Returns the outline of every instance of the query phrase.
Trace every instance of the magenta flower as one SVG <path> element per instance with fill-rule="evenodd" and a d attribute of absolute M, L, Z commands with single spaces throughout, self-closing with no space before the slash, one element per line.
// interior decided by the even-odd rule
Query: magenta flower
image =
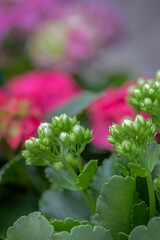
<path fill-rule="evenodd" d="M 77 84 L 75 83 L 74 79 L 70 77 L 70 76 L 58 71 L 31 71 L 31 72 L 20 75 L 12 79 L 9 82 L 7 86 L 9 92 L 17 98 L 20 99 L 26 99 L 32 102 L 34 106 L 35 106 L 44 114 L 49 113 L 59 106 L 61 105 L 72 98 L 81 91 L 81 90 Z"/>
<path fill-rule="evenodd" d="M 107 143 L 107 138 L 110 134 L 109 132 L 109 128 L 113 123 L 120 124 L 123 119 L 126 118 L 134 118 L 136 114 L 135 112 L 128 103 L 127 104 L 126 98 L 128 94 L 128 87 L 132 85 L 130 84 L 126 84 L 120 88 L 110 88 L 106 90 L 105 94 L 98 99 L 93 102 L 88 109 L 88 114 L 90 122 L 90 128 L 93 129 L 93 136 L 94 140 L 92 142 L 93 144 L 101 149 L 107 149 L 112 151 L 113 150 L 113 146 L 108 142 Z M 146 113 L 141 113 L 146 119 L 150 116 Z"/>

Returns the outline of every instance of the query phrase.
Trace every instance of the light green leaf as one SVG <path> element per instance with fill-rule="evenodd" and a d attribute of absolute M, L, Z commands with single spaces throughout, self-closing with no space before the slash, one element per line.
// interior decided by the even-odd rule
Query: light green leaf
<path fill-rule="evenodd" d="M 85 167 L 82 172 L 78 177 L 76 184 L 76 185 L 81 187 L 81 189 L 87 189 L 89 187 L 90 183 L 91 182 L 94 175 L 96 171 L 98 164 L 98 160 L 90 160 Z"/>
<path fill-rule="evenodd" d="M 154 217 L 156 218 L 152 218 L 149 222 L 146 228 L 146 226 L 139 226 L 134 229 L 131 233 L 129 239 L 130 240 L 159 240 L 160 238 L 160 217 Z"/>
<path fill-rule="evenodd" d="M 149 209 L 144 201 L 139 203 L 138 203 L 134 205 L 133 204 L 133 208 L 131 214 L 131 218 L 132 228 L 136 228 L 134 227 L 141 225 L 146 225 L 149 219 Z"/>
<path fill-rule="evenodd" d="M 86 225 L 87 226 L 82 226 L 74 227 L 71 231 L 71 233 L 65 232 L 60 233 L 61 236 L 63 236 L 65 240 L 113 240 L 113 239 L 110 232 L 105 229 L 104 228 L 99 226 L 95 226 L 93 229 L 92 226 Z"/>
<path fill-rule="evenodd" d="M 50 181 L 50 182 L 59 187 L 71 190 L 79 190 L 79 188 L 77 187 L 72 179 L 66 170 L 62 169 L 58 169 L 46 168 L 45 171 L 46 176 Z"/>
<path fill-rule="evenodd" d="M 42 216 L 40 212 L 33 212 L 35 213 L 31 213 L 27 218 L 27 216 L 23 216 L 18 219 L 14 224 L 13 227 L 10 227 L 7 232 L 7 240 L 45 240 L 53 240 L 52 235 L 54 231 L 54 229 L 45 218 L 45 217 Z"/>
<path fill-rule="evenodd" d="M 140 164 L 130 163 L 128 164 L 129 168 L 137 175 L 135 176 L 144 177 L 145 177 L 149 175 L 149 171 L 148 173 L 147 169 L 143 168 L 142 167 Z"/>
<path fill-rule="evenodd" d="M 80 221 L 87 220 L 88 220 L 90 216 L 90 212 L 87 205 L 86 204 L 81 195 L 80 192 L 76 191 L 72 191 L 61 189 L 58 189 L 54 190 L 49 190 L 45 191 L 41 198 L 39 205 L 40 207 L 41 212 L 49 219 L 54 218 L 63 220 L 68 217 L 71 217 Z"/>
<path fill-rule="evenodd" d="M 95 99 L 103 93 L 96 93 L 89 91 L 83 91 L 83 93 L 82 93 L 70 101 L 66 104 L 54 111 L 51 115 L 47 116 L 47 120 L 50 121 L 52 117 L 58 115 L 58 116 L 63 113 L 65 113 L 69 116 L 71 117 L 80 113 L 89 106 L 90 103 Z"/>
<path fill-rule="evenodd" d="M 50 221 L 50 224 L 54 226 L 55 231 L 59 232 L 64 231 L 70 232 L 73 227 L 81 225 L 85 225 L 88 224 L 88 221 L 84 221 L 80 222 L 77 220 L 73 220 L 75 219 L 69 217 L 69 218 L 64 219 L 66 220 L 60 220 L 54 219 Z"/>
<path fill-rule="evenodd" d="M 131 230 L 130 216 L 132 207 L 134 203 L 135 191 L 135 179 L 134 179 L 130 177 L 123 178 L 122 176 L 114 176 L 110 178 L 108 182 L 104 184 L 100 195 L 98 198 L 97 203 L 97 212 L 95 215 L 95 224 L 98 225 L 105 227 L 105 228 L 110 230 L 115 240 L 118 240 L 118 233 L 121 232 L 128 234 Z"/>
<path fill-rule="evenodd" d="M 148 168 L 151 173 L 153 169 L 160 156 L 160 144 L 156 143 L 158 142 L 153 141 L 149 146 L 149 159 L 150 161 L 148 163 Z"/>
<path fill-rule="evenodd" d="M 119 240 L 128 240 L 129 236 L 126 234 L 122 232 L 121 232 L 119 233 L 118 234 Z"/>

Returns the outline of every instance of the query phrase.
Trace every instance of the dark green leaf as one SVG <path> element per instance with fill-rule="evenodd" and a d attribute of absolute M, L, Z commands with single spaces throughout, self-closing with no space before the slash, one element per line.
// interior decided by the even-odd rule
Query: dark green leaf
<path fill-rule="evenodd" d="M 45 218 L 46 217 L 41 216 L 41 213 L 39 212 L 33 212 L 35 213 L 31 213 L 28 217 L 24 216 L 20 217 L 14 224 L 13 227 L 10 227 L 7 232 L 7 240 L 37 240 L 51 240 L 53 239 L 52 236 L 54 229 Z"/>
<path fill-rule="evenodd" d="M 81 189 L 87 189 L 89 187 L 90 183 L 91 182 L 94 175 L 96 171 L 98 164 L 98 160 L 92 160 L 90 161 L 89 161 L 85 167 L 82 172 L 78 177 L 76 184 L 76 185 L 81 187 Z"/>
<path fill-rule="evenodd" d="M 114 176 L 110 178 L 108 182 L 104 184 L 100 195 L 98 198 L 97 203 L 97 212 L 95 215 L 95 223 L 96 225 L 100 225 L 110 230 L 115 240 L 118 240 L 118 234 L 119 232 L 123 232 L 127 234 L 131 231 L 130 216 L 131 210 L 134 203 L 135 191 L 135 179 L 134 179 L 130 177 L 123 178 L 122 176 Z"/>
<path fill-rule="evenodd" d="M 104 183 L 107 182 L 110 177 L 116 174 L 118 174 L 118 170 L 116 166 L 115 159 L 116 161 L 116 157 L 115 155 L 111 155 L 108 159 L 104 159 L 101 166 L 98 166 L 97 171 L 90 186 L 91 189 L 93 194 L 95 197 L 96 200 L 97 198 L 100 193 L 100 191 Z"/>
<path fill-rule="evenodd" d="M 68 172 L 63 169 L 58 169 L 46 168 L 45 171 L 46 176 L 49 180 L 50 182 L 59 187 L 71 190 L 78 190 L 79 188 L 77 187 L 72 179 L 68 173 Z"/>
<path fill-rule="evenodd" d="M 80 221 L 84 220 L 88 220 L 90 216 L 90 214 L 89 210 L 80 193 L 81 192 L 76 191 L 72 191 L 61 189 L 57 189 L 55 190 L 48 190 L 43 194 L 41 199 L 40 202 L 40 209 L 45 216 L 49 219 L 54 218 L 63 220 L 68 217 L 71 217 Z"/>
<path fill-rule="evenodd" d="M 149 171 L 148 173 L 147 169 L 143 168 L 142 167 L 140 164 L 130 163 L 128 164 L 129 168 L 137 175 L 135 176 L 144 177 L 145 177 L 149 175 Z"/>
<path fill-rule="evenodd" d="M 95 226 L 93 229 L 91 226 L 87 225 L 86 226 L 82 226 L 74 227 L 71 231 L 71 233 L 65 232 L 60 233 L 60 235 L 64 237 L 65 240 L 98 240 L 113 240 L 112 236 L 111 236 L 110 232 L 103 228 L 99 226 Z"/>
<path fill-rule="evenodd" d="M 59 232 L 64 231 L 70 232 L 73 227 L 81 225 L 85 225 L 88 224 L 88 221 L 84 221 L 80 222 L 77 220 L 73 220 L 75 219 L 69 217 L 69 218 L 64 219 L 66 220 L 60 220 L 54 219 L 50 221 L 50 224 L 54 226 L 55 231 Z"/>
<path fill-rule="evenodd" d="M 50 115 L 46 117 L 49 122 L 53 116 L 63 114 L 61 113 L 66 113 L 67 115 L 71 117 L 80 113 L 89 106 L 90 103 L 99 96 L 101 95 L 99 94 L 88 91 L 85 91 L 82 93 L 77 97 L 76 97 L 66 104 L 59 108 Z"/>
<path fill-rule="evenodd" d="M 121 232 L 119 233 L 118 234 L 119 240 L 128 240 L 129 237 L 130 236 L 122 232 Z"/>
<path fill-rule="evenodd" d="M 154 217 L 156 218 L 152 218 L 149 222 L 147 227 L 145 226 L 139 226 L 134 229 L 133 230 L 130 235 L 129 240 L 159 240 L 160 238 L 160 217 Z"/>
<path fill-rule="evenodd" d="M 134 227 L 141 225 L 146 225 L 149 219 L 149 209 L 144 201 L 142 202 L 141 202 L 137 204 L 134 205 L 132 209 L 131 216 L 131 220 L 132 228 L 136 228 Z"/>

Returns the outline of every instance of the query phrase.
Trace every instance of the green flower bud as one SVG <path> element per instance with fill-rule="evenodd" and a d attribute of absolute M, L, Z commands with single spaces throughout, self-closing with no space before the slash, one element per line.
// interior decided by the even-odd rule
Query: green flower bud
<path fill-rule="evenodd" d="M 108 142 L 112 144 L 115 144 L 116 142 L 115 138 L 111 136 L 108 136 L 107 139 Z"/>
<path fill-rule="evenodd" d="M 71 118 L 70 119 L 71 128 L 75 126 L 78 122 L 76 117 L 74 116 L 75 117 Z"/>
<path fill-rule="evenodd" d="M 156 126 L 157 125 L 153 124 L 152 125 L 149 132 L 152 136 L 153 134 L 153 138 L 156 132 Z"/>
<path fill-rule="evenodd" d="M 91 131 L 88 129 L 86 129 L 84 133 L 84 139 L 88 144 L 92 139 L 92 131 Z"/>
<path fill-rule="evenodd" d="M 151 107 L 153 104 L 152 100 L 149 98 L 145 98 L 144 100 L 144 104 L 148 106 L 146 107 Z"/>
<path fill-rule="evenodd" d="M 156 80 L 159 81 L 160 81 L 160 70 L 156 72 Z"/>
<path fill-rule="evenodd" d="M 77 142 L 77 136 L 76 138 L 75 134 L 71 133 L 69 137 L 71 143 L 74 144 L 72 143 L 76 144 Z"/>
<path fill-rule="evenodd" d="M 148 83 L 147 83 L 145 84 L 144 84 L 143 88 L 143 92 L 146 94 L 150 93 L 149 92 L 150 87 Z"/>
<path fill-rule="evenodd" d="M 156 192 L 159 192 L 160 190 L 160 179 L 159 178 L 155 178 L 153 181 L 153 185 Z"/>
<path fill-rule="evenodd" d="M 61 114 L 60 119 L 61 122 L 62 120 L 63 126 L 64 126 L 66 130 L 70 128 L 70 121 L 69 117 L 65 114 Z"/>
<path fill-rule="evenodd" d="M 58 126 L 59 118 L 58 116 L 54 116 L 56 117 L 52 118 L 52 124 L 55 128 L 56 127 Z"/>
<path fill-rule="evenodd" d="M 61 142 L 66 144 L 67 143 L 69 138 L 69 134 L 65 132 L 61 132 L 59 136 L 59 138 Z"/>
<path fill-rule="evenodd" d="M 141 115 L 136 115 L 135 119 L 135 123 L 136 121 L 137 123 L 141 128 L 141 126 L 145 126 L 146 125 L 146 121 L 144 117 Z"/>
<path fill-rule="evenodd" d="M 145 80 L 143 78 L 139 78 L 138 80 L 138 84 L 139 86 L 143 86 L 145 84 Z"/>
<path fill-rule="evenodd" d="M 147 127 L 151 127 L 152 125 L 152 119 L 147 119 L 147 123 L 146 121 Z"/>
<path fill-rule="evenodd" d="M 130 152 L 132 148 L 132 146 L 130 142 L 126 140 L 122 142 L 122 149 L 127 152 Z"/>
<path fill-rule="evenodd" d="M 42 138 L 47 137 L 49 138 L 53 136 L 54 135 L 52 125 L 48 123 L 41 123 L 39 127 L 38 128 L 38 135 L 40 139 L 44 139 Z"/>
<path fill-rule="evenodd" d="M 159 81 L 155 81 L 155 87 L 158 89 L 160 86 L 160 82 Z"/>
<path fill-rule="evenodd" d="M 124 119 L 126 120 L 123 120 L 122 124 L 121 124 L 124 131 L 128 136 L 133 137 L 136 135 L 135 131 L 133 127 L 133 121 L 128 119 Z"/>
<path fill-rule="evenodd" d="M 109 131 L 112 136 L 119 139 L 122 137 L 123 137 L 124 133 L 122 128 L 120 128 L 122 127 L 116 124 L 113 124 L 113 125 L 109 127 Z"/>

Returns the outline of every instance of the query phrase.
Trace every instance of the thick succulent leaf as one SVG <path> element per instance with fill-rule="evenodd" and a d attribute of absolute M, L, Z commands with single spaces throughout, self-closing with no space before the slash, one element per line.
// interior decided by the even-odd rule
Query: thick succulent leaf
<path fill-rule="evenodd" d="M 58 169 L 46 168 L 45 170 L 45 174 L 47 178 L 48 178 L 50 182 L 59 187 L 71 190 L 78 190 L 79 188 L 77 187 L 72 179 L 68 173 L 68 172 L 63 169 Z"/>
<path fill-rule="evenodd" d="M 88 220 L 90 216 L 90 212 L 79 191 L 72 191 L 61 189 L 57 189 L 55 190 L 48 190 L 43 194 L 39 204 L 41 212 L 49 219 L 54 218 L 63 220 L 68 217 L 71 217 L 80 221 L 84 220 Z"/>
<path fill-rule="evenodd" d="M 98 166 L 96 173 L 94 176 L 90 186 L 93 195 L 96 200 L 100 193 L 100 191 L 104 183 L 107 182 L 110 177 L 116 174 L 118 174 L 118 170 L 115 161 L 116 163 L 116 157 L 115 155 L 111 155 L 108 159 L 104 159 L 101 166 Z"/>
<path fill-rule="evenodd" d="M 139 226 L 134 229 L 131 233 L 129 239 L 130 240 L 159 240 L 160 238 L 160 217 L 154 217 L 156 218 L 152 218 L 149 222 L 147 227 L 145 226 Z"/>
<path fill-rule="evenodd" d="M 53 240 L 52 235 L 54 231 L 54 227 L 50 225 L 48 221 L 42 216 L 40 212 L 33 212 L 35 213 L 31 213 L 27 218 L 27 216 L 23 216 L 18 219 L 14 224 L 13 227 L 10 227 L 7 232 L 7 240 L 29 240 Z"/>
<path fill-rule="evenodd" d="M 149 155 L 150 161 L 148 163 L 148 168 L 150 171 L 151 173 L 153 169 L 160 156 L 160 144 L 156 143 L 158 142 L 153 141 L 149 146 Z"/>
<path fill-rule="evenodd" d="M 80 189 L 87 189 L 89 187 L 90 183 L 91 182 L 94 175 L 96 171 L 98 164 L 98 160 L 90 160 L 83 170 L 81 174 L 78 177 L 76 184 L 78 186 L 82 188 Z"/>
<path fill-rule="evenodd" d="M 82 226 L 74 227 L 71 231 L 70 233 L 66 232 L 63 232 L 59 234 L 64 237 L 65 240 L 113 240 L 113 239 L 110 232 L 103 228 L 99 226 L 97 226 L 93 228 L 91 226 L 87 225 L 86 226 Z"/>
<path fill-rule="evenodd" d="M 122 232 L 121 232 L 119 233 L 118 234 L 119 240 L 128 240 L 129 237 L 130 236 Z"/>
<path fill-rule="evenodd" d="M 24 175 L 22 179 L 21 177 L 22 175 L 21 172 L 23 171 L 22 166 L 22 157 L 20 153 L 19 155 L 18 155 L 14 158 L 5 164 L 0 170 L 0 184 L 12 183 L 13 185 L 13 183 L 18 184 L 18 185 L 23 183 L 23 181 L 19 181 L 19 179 L 23 180 L 24 177 Z"/>
<path fill-rule="evenodd" d="M 145 177 L 149 175 L 149 171 L 148 173 L 147 169 L 143 168 L 142 167 L 140 164 L 129 163 L 128 165 L 132 171 L 137 175 L 135 176 L 144 177 Z"/>
<path fill-rule="evenodd" d="M 88 221 L 84 221 L 80 222 L 77 220 L 73 220 L 75 219 L 69 217 L 69 218 L 64 219 L 66 220 L 60 220 L 54 219 L 50 221 L 50 224 L 54 226 L 55 231 L 59 232 L 64 231 L 70 232 L 73 227 L 81 225 L 85 225 L 88 224 Z"/>
<path fill-rule="evenodd" d="M 131 214 L 131 220 L 132 228 L 136 228 L 134 227 L 141 225 L 146 225 L 149 219 L 149 209 L 144 201 L 142 202 L 141 202 L 137 204 L 133 205 L 132 211 Z"/>
<path fill-rule="evenodd" d="M 89 91 L 83 91 L 83 93 L 82 93 L 70 101 L 53 112 L 51 115 L 47 116 L 47 120 L 49 121 L 53 116 L 59 115 L 63 113 L 65 113 L 69 116 L 71 117 L 80 113 L 89 106 L 89 104 L 101 94 L 102 93 L 96 93 Z"/>
<path fill-rule="evenodd" d="M 132 207 L 134 203 L 135 191 L 135 179 L 134 179 L 130 177 L 123 178 L 122 176 L 114 176 L 110 178 L 108 182 L 104 184 L 100 195 L 98 198 L 97 203 L 97 212 L 95 215 L 95 223 L 96 225 L 100 225 L 110 230 L 115 240 L 119 239 L 118 238 L 118 234 L 119 232 L 123 232 L 127 234 L 131 231 L 131 227 L 130 216 Z"/>

